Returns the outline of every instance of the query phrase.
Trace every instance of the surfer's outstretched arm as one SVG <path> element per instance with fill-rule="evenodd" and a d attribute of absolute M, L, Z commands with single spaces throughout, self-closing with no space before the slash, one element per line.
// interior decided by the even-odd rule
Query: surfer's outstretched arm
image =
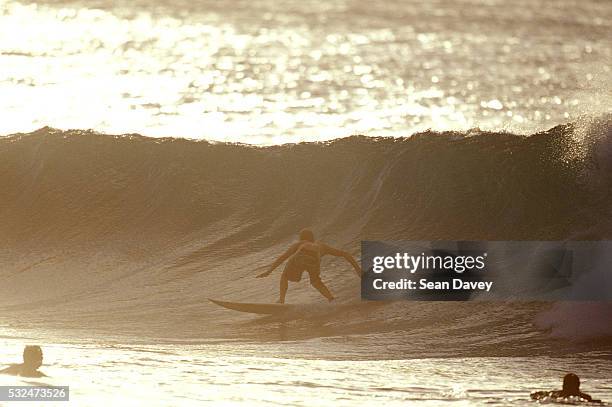
<path fill-rule="evenodd" d="M 275 269 L 292 255 L 296 252 L 300 245 L 300 241 L 292 245 L 277 259 L 272 263 L 266 271 L 256 276 L 256 278 L 260 278 L 265 277 L 271 274 L 274 269 Z"/>
<path fill-rule="evenodd" d="M 330 246 L 326 245 L 322 245 L 324 253 L 322 254 L 327 254 L 332 255 L 337 257 L 341 257 L 348 261 L 352 266 L 357 276 L 361 277 L 362 271 L 360 266 L 351 254 L 342 250 L 334 248 Z"/>

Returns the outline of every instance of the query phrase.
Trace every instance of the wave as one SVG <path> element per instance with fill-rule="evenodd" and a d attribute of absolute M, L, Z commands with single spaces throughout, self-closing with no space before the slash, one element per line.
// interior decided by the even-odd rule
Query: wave
<path fill-rule="evenodd" d="M 407 138 L 373 138 L 357 136 L 326 142 L 259 147 L 171 138 L 155 139 L 134 135 L 109 136 L 81 130 L 63 131 L 49 128 L 0 138 L 0 243 L 3 247 L 0 295 L 3 309 L 36 319 L 36 315 L 78 316 L 82 324 L 126 329 L 144 318 L 151 329 L 180 336 L 205 335 L 188 324 L 197 320 L 216 321 L 222 329 L 229 321 L 227 312 L 204 305 L 205 297 L 220 296 L 243 300 L 266 301 L 276 297 L 276 281 L 250 280 L 254 269 L 278 255 L 299 229 L 310 226 L 321 239 L 357 253 L 360 240 L 393 239 L 418 240 L 591 240 L 612 238 L 612 115 L 585 118 L 529 136 L 473 130 L 468 132 L 423 132 Z M 341 298 L 358 298 L 359 285 L 339 261 L 324 264 L 328 281 Z M 360 319 L 330 332 L 388 330 L 403 313 Z M 319 301 L 307 286 L 299 286 L 290 290 L 290 302 Z M 467 303 L 459 308 L 464 324 L 473 311 L 482 316 L 487 308 Z M 527 312 L 531 322 L 546 305 L 539 305 Z M 503 305 L 499 311 L 518 316 Z M 500 325 L 498 314 L 489 323 Z M 413 303 L 393 307 L 422 307 Z M 450 306 L 439 304 L 447 313 Z"/>

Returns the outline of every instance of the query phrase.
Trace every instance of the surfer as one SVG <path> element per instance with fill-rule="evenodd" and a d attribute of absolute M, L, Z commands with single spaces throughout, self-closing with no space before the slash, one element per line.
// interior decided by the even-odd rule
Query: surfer
<path fill-rule="evenodd" d="M 575 373 L 568 373 L 564 376 L 563 381 L 562 390 L 550 391 L 539 391 L 531 394 L 531 398 L 535 400 L 540 400 L 547 397 L 555 399 L 560 398 L 575 397 L 579 397 L 589 402 L 602 402 L 599 400 L 593 400 L 590 395 L 580 391 L 580 379 Z"/>
<path fill-rule="evenodd" d="M 43 358 L 42 350 L 40 346 L 33 345 L 31 346 L 25 346 L 23 352 L 23 364 L 13 364 L 6 368 L 0 371 L 0 373 L 18 376 L 29 377 L 46 377 L 46 375 L 38 370 L 42 364 Z"/>
<path fill-rule="evenodd" d="M 361 277 L 362 272 L 360 266 L 350 254 L 346 252 L 332 247 L 324 243 L 315 240 L 313 232 L 308 229 L 303 229 L 299 234 L 299 241 L 290 246 L 279 258 L 272 263 L 266 271 L 258 275 L 257 278 L 267 277 L 280 265 L 287 260 L 286 264 L 281 276 L 280 283 L 280 295 L 278 303 L 284 304 L 289 281 L 296 282 L 300 281 L 304 270 L 309 274 L 310 284 L 320 292 L 330 302 L 334 300 L 332 293 L 322 281 L 320 277 L 320 265 L 321 257 L 325 255 L 330 255 L 346 259 L 353 267 L 356 274 Z"/>

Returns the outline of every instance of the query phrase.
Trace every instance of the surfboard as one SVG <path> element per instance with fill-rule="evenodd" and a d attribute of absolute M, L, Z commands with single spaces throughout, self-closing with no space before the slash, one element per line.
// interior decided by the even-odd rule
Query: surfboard
<path fill-rule="evenodd" d="M 270 315 L 279 314 L 287 311 L 295 307 L 295 305 L 288 304 L 268 303 L 247 303 L 223 301 L 212 299 L 208 300 L 215 304 L 228 309 L 241 312 L 257 314 Z"/>

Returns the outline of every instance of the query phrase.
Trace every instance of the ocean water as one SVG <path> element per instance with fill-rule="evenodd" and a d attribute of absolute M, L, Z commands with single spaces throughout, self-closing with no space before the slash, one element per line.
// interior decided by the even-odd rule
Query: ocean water
<path fill-rule="evenodd" d="M 213 305 L 208 298 L 253 302 L 273 302 L 278 296 L 278 272 L 268 279 L 255 279 L 256 269 L 280 254 L 303 225 L 311 226 L 322 239 L 358 255 L 360 239 L 431 239 L 576 240 L 611 239 L 611 224 L 610 119 L 604 116 L 589 122 L 564 125 L 527 137 L 504 133 L 421 133 L 407 139 L 354 137 L 326 143 L 258 147 L 167 138 L 163 139 L 47 129 L 0 139 L 0 246 L 0 322 L 3 363 L 16 362 L 23 344 L 38 343 L 44 346 L 48 384 L 71 385 L 74 405 L 241 405 L 370 405 L 374 402 L 396 404 L 525 405 L 530 391 L 558 388 L 563 372 L 574 371 L 582 377 L 584 391 L 611 401 L 612 307 L 610 303 L 443 302 L 360 302 L 360 284 L 346 263 L 324 259 L 323 279 L 338 298 L 330 306 L 305 282 L 291 285 L 287 301 L 303 306 L 277 317 L 260 317 L 233 312 Z M 15 383 L 15 379 L 3 377 L 1 383 Z"/>
<path fill-rule="evenodd" d="M 577 357 L 572 359 L 543 357 L 527 358 L 496 358 L 488 357 L 437 359 L 424 358 L 392 360 L 337 360 L 291 357 L 286 351 L 297 346 L 293 343 L 274 346 L 257 344 L 205 345 L 121 345 L 105 343 L 89 344 L 57 344 L 46 348 L 47 357 L 54 365 L 43 370 L 53 378 L 11 380 L 0 376 L 0 385 L 9 384 L 31 385 L 35 384 L 70 385 L 70 405 L 94 405 L 167 406 L 233 405 L 238 406 L 264 405 L 337 406 L 384 404 L 394 406 L 484 405 L 493 406 L 522 406 L 530 404 L 529 396 L 530 390 L 557 388 L 565 370 L 580 371 L 583 385 L 595 397 L 611 399 L 612 391 L 608 378 L 612 372 L 609 361 Z M 3 349 L 19 352 L 21 348 L 14 342 L 1 341 Z M 63 406 L 66 402 L 44 402 L 50 406 Z M 35 403 L 18 402 L 26 407 Z"/>
<path fill-rule="evenodd" d="M 129 133 L 265 144 L 315 140 L 326 140 L 356 134 L 406 136 L 422 130 L 467 130 L 472 128 L 528 134 L 576 119 L 580 115 L 610 112 L 612 51 L 611 29 L 612 7 L 608 1 L 589 0 L 509 1 L 502 0 L 374 1 L 229 1 L 84 1 L 54 0 L 33 2 L 8 0 L 0 3 L 0 88 L 1 134 L 32 131 L 44 126 L 66 129 L 92 129 L 113 134 Z"/>
<path fill-rule="evenodd" d="M 376 405 L 526 405 L 530 391 L 559 388 L 563 373 L 573 371 L 582 378 L 584 391 L 609 402 L 612 398 L 612 303 L 497 302 L 493 303 L 360 302 L 360 284 L 346 263 L 325 258 L 322 277 L 338 299 L 327 305 L 307 283 L 291 284 L 287 301 L 304 306 L 280 316 L 264 318 L 236 313 L 213 305 L 207 298 L 272 303 L 278 296 L 278 271 L 267 279 L 254 279 L 257 269 L 282 253 L 302 227 L 311 227 L 320 239 L 359 256 L 360 240 L 589 240 L 612 239 L 612 122 L 610 78 L 612 3 L 603 1 L 502 1 L 350 2 L 74 1 L 18 2 L 10 0 L 0 4 L 0 160 L 0 363 L 18 363 L 23 344 L 41 344 L 48 378 L 30 380 L 0 375 L 0 385 L 38 383 L 71 386 L 71 405 Z"/>

